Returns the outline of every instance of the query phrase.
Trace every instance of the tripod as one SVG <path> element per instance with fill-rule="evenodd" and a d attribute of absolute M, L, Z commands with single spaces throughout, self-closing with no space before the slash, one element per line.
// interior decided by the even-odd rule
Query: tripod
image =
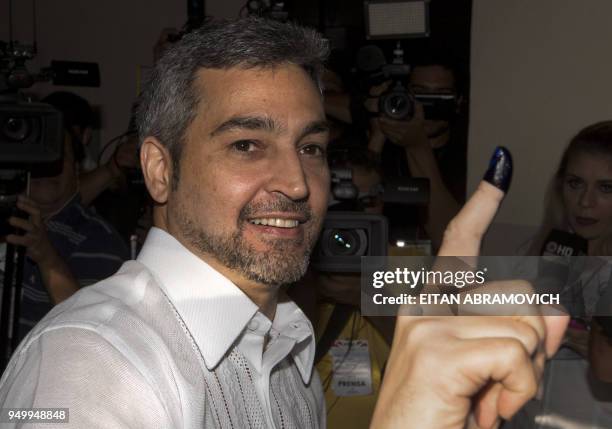
<path fill-rule="evenodd" d="M 0 313 L 0 373 L 4 371 L 12 353 L 18 346 L 19 338 L 18 334 L 19 330 L 20 309 L 23 280 L 25 249 L 22 247 L 17 247 L 7 242 L 2 295 L 2 301 Z"/>

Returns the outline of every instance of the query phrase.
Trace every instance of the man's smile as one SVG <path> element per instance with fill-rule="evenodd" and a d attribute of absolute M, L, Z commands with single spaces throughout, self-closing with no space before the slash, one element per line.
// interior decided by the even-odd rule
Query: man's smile
<path fill-rule="evenodd" d="M 298 213 L 281 213 L 277 214 L 268 214 L 249 218 L 248 222 L 253 230 L 260 234 L 273 235 L 282 238 L 302 238 L 304 233 L 304 229 L 302 225 L 307 221 L 309 216 L 305 216 Z"/>

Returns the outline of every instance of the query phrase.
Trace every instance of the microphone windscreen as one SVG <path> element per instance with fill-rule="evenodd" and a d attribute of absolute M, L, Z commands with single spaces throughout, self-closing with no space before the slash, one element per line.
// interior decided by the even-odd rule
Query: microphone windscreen
<path fill-rule="evenodd" d="M 550 233 L 545 241 L 541 251 L 542 256 L 560 256 L 564 257 L 579 256 L 585 256 L 588 252 L 588 243 L 586 239 L 575 234 L 560 230 L 552 229 Z"/>
<path fill-rule="evenodd" d="M 576 274 L 578 266 L 576 262 L 575 256 L 586 256 L 588 249 L 588 241 L 577 235 L 564 231 L 553 229 L 545 240 L 541 250 L 541 257 L 538 269 L 538 279 L 533 283 L 539 293 L 560 293 L 563 306 L 574 314 L 582 314 L 584 310 L 583 299 L 580 295 L 581 291 L 571 287 L 566 287 L 573 281 L 570 277 L 574 277 L 572 273 Z"/>

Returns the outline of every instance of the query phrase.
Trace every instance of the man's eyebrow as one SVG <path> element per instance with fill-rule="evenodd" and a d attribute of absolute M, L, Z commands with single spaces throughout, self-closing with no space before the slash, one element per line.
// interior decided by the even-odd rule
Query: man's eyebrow
<path fill-rule="evenodd" d="M 218 126 L 210 133 L 210 137 L 213 137 L 225 132 L 236 130 L 261 130 L 271 132 L 283 129 L 272 118 L 268 117 L 246 116 L 232 117 Z M 328 133 L 330 129 L 330 123 L 326 120 L 318 120 L 310 123 L 303 128 L 299 136 L 298 141 L 309 135 L 316 134 Z"/>
<path fill-rule="evenodd" d="M 330 129 L 330 123 L 326 120 L 318 120 L 320 121 L 315 121 L 308 124 L 302 131 L 299 136 L 298 141 L 310 135 L 317 134 L 329 133 Z"/>
<path fill-rule="evenodd" d="M 280 129 L 271 117 L 248 116 L 232 117 L 218 126 L 210 133 L 210 137 L 213 137 L 224 132 L 236 130 L 261 130 L 270 132 L 275 131 Z"/>

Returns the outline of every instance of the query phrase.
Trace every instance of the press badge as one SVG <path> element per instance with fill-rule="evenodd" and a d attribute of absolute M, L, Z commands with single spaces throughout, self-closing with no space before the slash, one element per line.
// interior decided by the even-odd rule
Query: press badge
<path fill-rule="evenodd" d="M 367 340 L 352 340 L 352 347 L 349 348 L 351 340 L 335 340 L 329 351 L 333 365 L 333 369 L 332 388 L 336 396 L 351 396 L 370 395 L 372 392 L 372 378 L 370 354 Z"/>

